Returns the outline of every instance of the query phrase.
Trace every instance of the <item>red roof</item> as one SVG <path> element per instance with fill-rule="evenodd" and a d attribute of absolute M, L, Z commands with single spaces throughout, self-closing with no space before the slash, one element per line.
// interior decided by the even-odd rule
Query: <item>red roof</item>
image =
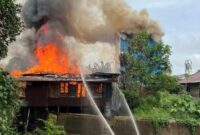
<path fill-rule="evenodd" d="M 198 71 L 198 72 L 191 75 L 190 75 L 188 79 L 186 78 L 180 80 L 179 83 L 183 84 L 188 83 L 200 83 L 200 71 Z"/>

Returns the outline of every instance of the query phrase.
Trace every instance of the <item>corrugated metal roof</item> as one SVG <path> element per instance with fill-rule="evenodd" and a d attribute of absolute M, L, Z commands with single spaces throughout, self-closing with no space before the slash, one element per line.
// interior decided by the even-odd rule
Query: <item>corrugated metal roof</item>
<path fill-rule="evenodd" d="M 200 72 L 197 72 L 189 76 L 189 79 L 185 78 L 180 80 L 179 83 L 183 84 L 190 83 L 200 83 Z"/>

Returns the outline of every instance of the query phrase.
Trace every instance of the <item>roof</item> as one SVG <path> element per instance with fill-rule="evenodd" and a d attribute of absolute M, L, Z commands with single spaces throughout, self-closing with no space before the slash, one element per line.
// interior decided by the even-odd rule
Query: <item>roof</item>
<path fill-rule="evenodd" d="M 191 75 L 190 75 L 189 79 L 185 78 L 179 80 L 179 83 L 183 84 L 190 83 L 200 83 L 200 71 L 199 71 L 195 73 Z"/>
<path fill-rule="evenodd" d="M 50 74 L 26 74 L 24 75 L 19 77 L 15 77 L 15 79 L 19 81 L 34 82 L 50 82 L 67 81 L 75 81 L 82 82 L 82 79 L 80 75 L 74 75 L 66 74 L 62 75 Z M 120 74 L 114 73 L 95 73 L 91 74 L 85 75 L 85 80 L 88 82 L 116 82 L 119 75 Z"/>

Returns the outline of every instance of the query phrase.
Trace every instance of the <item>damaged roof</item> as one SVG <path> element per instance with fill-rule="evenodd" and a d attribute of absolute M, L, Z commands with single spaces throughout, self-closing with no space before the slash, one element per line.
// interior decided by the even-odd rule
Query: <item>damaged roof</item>
<path fill-rule="evenodd" d="M 82 82 L 82 80 L 81 75 L 76 75 L 66 74 L 62 75 L 50 74 L 40 73 L 42 74 L 24 74 L 24 75 L 19 77 L 15 77 L 16 80 L 21 81 L 37 82 L 40 81 L 48 82 L 63 81 L 75 81 Z M 86 75 L 84 76 L 86 81 L 89 82 L 116 82 L 118 79 L 119 74 L 117 73 L 102 73 L 98 72 L 100 73 L 95 73 Z"/>

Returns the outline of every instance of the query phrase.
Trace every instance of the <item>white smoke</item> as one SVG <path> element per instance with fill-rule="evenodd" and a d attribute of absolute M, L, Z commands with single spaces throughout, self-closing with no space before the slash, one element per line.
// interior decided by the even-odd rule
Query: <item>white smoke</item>
<path fill-rule="evenodd" d="M 76 59 L 78 58 L 79 63 L 82 68 L 86 68 L 89 64 L 91 67 L 96 66 L 92 64 L 97 64 L 100 66 L 101 63 L 104 62 L 104 64 L 109 64 L 110 66 L 110 70 L 113 72 L 118 72 L 115 70 L 117 70 L 115 65 L 116 59 L 116 54 L 115 48 L 117 46 L 104 42 L 98 42 L 90 44 L 89 43 L 85 43 L 78 41 L 73 37 L 72 37 L 66 36 L 68 37 L 65 37 L 66 46 L 69 50 L 69 57 L 72 59 Z"/>

